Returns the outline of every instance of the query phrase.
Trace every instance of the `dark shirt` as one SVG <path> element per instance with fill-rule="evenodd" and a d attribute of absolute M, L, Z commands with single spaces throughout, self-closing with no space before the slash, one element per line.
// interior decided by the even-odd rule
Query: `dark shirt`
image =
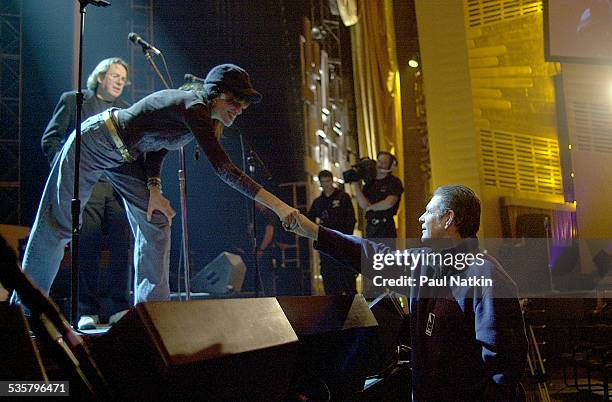
<path fill-rule="evenodd" d="M 72 91 L 63 93 L 55 108 L 53 115 L 46 128 L 41 140 L 41 146 L 50 164 L 53 162 L 54 158 L 63 145 L 68 135 L 75 129 L 76 107 L 76 92 Z M 95 96 L 95 92 L 90 90 L 83 90 L 84 100 L 82 107 L 82 121 L 111 107 L 125 108 L 130 105 L 122 99 L 118 98 L 111 102 L 103 100 Z"/>
<path fill-rule="evenodd" d="M 256 237 L 257 245 L 259 246 L 265 237 L 267 226 L 271 225 L 276 232 L 276 226 L 278 219 L 274 213 L 270 210 L 266 208 L 264 211 L 256 210 L 256 219 L 255 223 L 256 227 Z"/>
<path fill-rule="evenodd" d="M 146 153 L 145 168 L 148 177 L 159 176 L 163 160 L 169 150 L 176 150 L 190 142 L 194 137 L 202 148 L 218 176 L 230 186 L 253 199 L 261 187 L 233 164 L 219 142 L 215 134 L 215 125 L 211 116 L 211 104 L 196 92 L 170 89 L 159 91 L 147 96 L 128 108 L 117 111 L 117 122 L 120 128 L 122 138 L 134 158 Z"/>
<path fill-rule="evenodd" d="M 323 193 L 313 201 L 310 209 L 306 215 L 310 220 L 315 221 L 315 218 L 319 218 L 321 224 L 327 227 L 341 232 L 347 234 L 352 234 L 356 220 L 353 205 L 349 196 L 346 192 L 336 189 L 331 195 L 327 196 Z"/>
<path fill-rule="evenodd" d="M 380 219 L 386 218 L 390 221 L 398 211 L 400 202 L 400 198 L 403 192 L 403 187 L 401 181 L 396 177 L 392 175 L 389 175 L 382 179 L 377 179 L 367 183 L 366 184 L 363 189 L 363 193 L 369 202 L 373 204 L 383 200 L 391 195 L 397 196 L 398 200 L 392 207 L 386 210 L 378 211 L 367 211 L 366 218 L 368 221 L 375 218 Z"/>
<path fill-rule="evenodd" d="M 414 400 L 517 400 L 517 387 L 526 363 L 527 343 L 522 315 L 517 296 L 516 286 L 493 257 L 486 256 L 484 265 L 470 265 L 462 274 L 468 276 L 484 276 L 493 280 L 493 287 L 468 286 L 441 288 L 432 295 L 427 287 L 413 286 L 410 290 L 410 328 L 412 348 L 413 390 Z M 383 244 L 333 231 L 324 227 L 320 227 L 315 248 L 356 269 L 363 263 L 372 267 L 374 255 L 390 253 L 391 249 Z M 412 273 L 413 278 L 424 274 L 430 277 L 434 274 L 431 267 L 420 265 Z M 408 253 L 418 253 L 426 249 L 409 249 Z M 433 322 L 428 332 L 428 321 L 433 318 Z"/>

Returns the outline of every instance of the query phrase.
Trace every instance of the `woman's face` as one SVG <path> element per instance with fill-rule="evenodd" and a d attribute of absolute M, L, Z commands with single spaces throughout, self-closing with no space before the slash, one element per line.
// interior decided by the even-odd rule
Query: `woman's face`
<path fill-rule="evenodd" d="M 238 115 L 249 106 L 249 102 L 237 98 L 232 94 L 228 92 L 225 92 L 213 100 L 213 104 L 211 116 L 215 119 L 220 121 L 227 127 L 231 126 Z"/>

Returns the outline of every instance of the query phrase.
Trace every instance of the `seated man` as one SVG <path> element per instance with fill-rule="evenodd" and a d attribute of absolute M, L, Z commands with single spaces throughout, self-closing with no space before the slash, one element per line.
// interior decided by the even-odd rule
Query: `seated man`
<path fill-rule="evenodd" d="M 464 266 L 433 266 L 423 263 L 411 268 L 411 277 L 416 279 L 410 286 L 409 318 L 412 348 L 413 400 L 483 400 L 520 400 L 524 397 L 519 382 L 526 363 L 527 343 L 524 325 L 515 285 L 495 259 L 480 252 L 480 258 Z M 478 252 L 476 235 L 480 222 L 480 201 L 471 189 L 460 185 L 438 187 L 419 220 L 422 227 L 422 242 L 429 247 L 401 251 L 402 255 L 416 255 L 428 253 L 456 256 L 460 253 Z M 371 268 L 376 255 L 396 253 L 383 244 L 337 232 L 317 225 L 301 215 L 287 229 L 314 240 L 317 249 L 356 269 L 363 263 Z M 462 278 L 469 276 L 491 278 L 490 286 L 461 284 L 439 285 L 428 285 L 430 279 L 437 279 L 442 283 L 452 275 Z M 421 283 L 423 276 L 427 281 Z"/>

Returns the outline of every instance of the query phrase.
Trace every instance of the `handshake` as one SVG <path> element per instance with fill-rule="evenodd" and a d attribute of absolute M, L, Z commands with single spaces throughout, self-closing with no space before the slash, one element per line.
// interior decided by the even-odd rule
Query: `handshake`
<path fill-rule="evenodd" d="M 287 217 L 283 222 L 283 228 L 287 231 L 292 232 L 300 236 L 308 238 L 316 241 L 318 237 L 318 232 L 319 226 L 300 213 L 298 212 Z"/>

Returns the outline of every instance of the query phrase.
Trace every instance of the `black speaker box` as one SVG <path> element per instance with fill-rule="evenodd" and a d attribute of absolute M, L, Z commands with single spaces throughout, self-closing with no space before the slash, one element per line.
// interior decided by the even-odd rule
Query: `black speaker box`
<path fill-rule="evenodd" d="M 397 362 L 398 358 L 398 349 L 399 345 L 410 346 L 410 332 L 408 316 L 402 307 L 400 297 L 394 294 L 386 294 L 380 296 L 368 304 L 378 323 L 377 334 L 377 346 L 370 358 L 370 370 L 368 374 L 373 375 L 377 374 Z"/>
<path fill-rule="evenodd" d="M 284 401 L 288 393 L 289 382 L 298 350 L 297 337 L 276 299 L 272 298 L 253 299 L 229 299 L 180 302 L 150 302 L 138 304 L 105 334 L 96 340 L 92 349 L 97 362 L 120 399 L 151 400 L 272 401 Z"/>
<path fill-rule="evenodd" d="M 278 297 L 279 302 L 299 339 L 299 355 L 292 380 L 292 394 L 294 398 L 302 400 L 326 400 L 339 401 L 352 400 L 357 393 L 363 389 L 365 379 L 369 370 L 369 361 L 368 357 L 375 346 L 377 323 L 375 318 L 362 295 L 353 296 L 322 296 Z"/>

